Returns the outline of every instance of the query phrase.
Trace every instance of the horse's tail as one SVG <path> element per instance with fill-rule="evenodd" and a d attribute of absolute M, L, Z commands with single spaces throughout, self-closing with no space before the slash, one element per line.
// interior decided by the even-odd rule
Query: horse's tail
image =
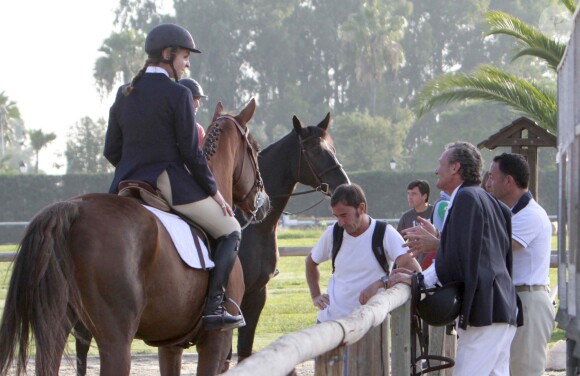
<path fill-rule="evenodd" d="M 44 209 L 34 217 L 28 227 L 21 243 L 14 263 L 0 328 L 0 375 L 7 375 L 16 354 L 16 376 L 25 373 L 29 353 L 30 339 L 34 336 L 36 348 L 36 369 L 49 375 L 60 360 L 53 359 L 55 354 L 63 354 L 58 349 L 64 348 L 73 317 L 78 317 L 81 310 L 80 295 L 74 279 L 73 262 L 68 249 L 67 240 L 71 226 L 79 215 L 79 209 L 73 200 L 54 204 Z"/>

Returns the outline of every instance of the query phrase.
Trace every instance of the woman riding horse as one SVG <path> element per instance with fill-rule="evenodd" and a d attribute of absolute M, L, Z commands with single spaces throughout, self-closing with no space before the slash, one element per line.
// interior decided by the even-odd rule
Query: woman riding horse
<path fill-rule="evenodd" d="M 233 212 L 220 193 L 199 144 L 195 124 L 191 92 L 185 87 L 176 83 L 190 65 L 189 60 L 190 53 L 201 53 L 196 48 L 191 34 L 181 26 L 170 24 L 161 24 L 152 29 L 147 36 L 144 47 L 149 57 L 144 66 L 130 84 L 124 85 L 118 90 L 114 104 L 111 108 L 104 152 L 105 156 L 117 169 L 109 193 L 117 193 L 119 183 L 124 180 L 134 180 L 145 181 L 160 191 L 173 209 L 191 219 L 218 241 L 214 255 L 215 268 L 210 273 L 207 303 L 202 320 L 204 329 L 228 329 L 244 326 L 244 319 L 241 313 L 235 316 L 228 313 L 223 304 L 229 276 L 236 258 L 241 235 L 240 225 L 233 216 Z"/>

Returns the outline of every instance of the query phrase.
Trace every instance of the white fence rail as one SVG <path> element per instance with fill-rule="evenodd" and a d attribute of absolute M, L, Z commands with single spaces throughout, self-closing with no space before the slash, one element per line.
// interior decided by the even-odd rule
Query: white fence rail
<path fill-rule="evenodd" d="M 366 305 L 360 307 L 347 317 L 339 320 L 321 323 L 298 332 L 285 335 L 231 369 L 225 375 L 231 376 L 264 376 L 287 375 L 300 363 L 316 358 L 343 346 L 353 345 L 363 338 L 372 329 L 383 324 L 388 326 L 388 314 L 397 310 L 398 316 L 393 315 L 393 328 L 391 336 L 398 338 L 392 341 L 394 347 L 391 352 L 392 374 L 397 375 L 408 374 L 410 362 L 409 343 L 409 318 L 408 303 L 410 296 L 410 288 L 406 285 L 399 284 L 372 297 Z M 353 369 L 356 365 L 349 364 L 349 374 L 365 374 Z M 342 364 L 342 359 L 332 359 L 331 361 L 338 365 Z M 389 375 L 388 369 L 384 369 L 381 374 Z M 342 368 L 332 374 L 342 374 Z M 383 360 L 388 363 L 388 355 Z"/>

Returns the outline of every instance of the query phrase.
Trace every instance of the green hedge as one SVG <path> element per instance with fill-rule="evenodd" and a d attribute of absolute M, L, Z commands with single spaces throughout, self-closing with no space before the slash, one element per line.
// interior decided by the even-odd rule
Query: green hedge
<path fill-rule="evenodd" d="M 27 222 L 38 212 L 43 208 L 53 203 L 81 194 L 93 192 L 107 192 L 112 178 L 112 174 L 103 174 L 99 175 L 65 175 L 61 176 L 49 175 L 0 175 L 0 201 L 1 205 L 0 216 L 0 222 Z M 0 244 L 11 244 L 19 242 L 25 229 L 21 226 L 0 226 Z"/>
<path fill-rule="evenodd" d="M 62 176 L 44 175 L 0 175 L 0 222 L 25 222 L 30 220 L 36 213 L 49 204 L 81 194 L 92 192 L 107 192 L 113 177 L 109 173 L 99 175 L 66 175 Z M 348 178 L 362 186 L 366 193 L 369 204 L 369 213 L 376 218 L 399 218 L 403 212 L 407 210 L 406 189 L 408 182 L 414 179 L 424 179 L 430 182 L 432 192 L 430 202 L 434 202 L 439 196 L 439 192 L 435 186 L 436 178 L 433 172 L 403 172 L 364 171 L 350 173 Z M 308 208 L 323 199 L 319 204 L 298 215 L 304 217 L 330 217 L 329 199 L 317 193 L 307 195 L 295 196 L 290 201 L 286 211 L 296 213 Z M 551 216 L 557 213 L 557 172 L 539 173 L 539 202 Z M 0 244 L 9 244 L 18 242 L 23 232 L 23 226 L 9 227 L 0 226 Z M 311 188 L 298 186 L 297 191 L 305 190 Z"/>
<path fill-rule="evenodd" d="M 349 173 L 350 180 L 362 186 L 365 191 L 369 205 L 369 213 L 376 218 L 399 218 L 408 208 L 406 193 L 407 184 L 413 179 L 423 179 L 429 181 L 431 189 L 430 202 L 435 202 L 439 197 L 440 192 L 435 185 L 437 179 L 434 172 L 405 172 L 363 171 Z M 538 190 L 539 202 L 546 210 L 549 215 L 557 214 L 558 195 L 557 190 L 557 171 L 540 172 L 539 177 Z M 318 202 L 321 198 L 321 194 L 309 194 L 311 195 L 297 196 L 292 198 L 287 208 L 289 213 L 296 213 Z M 326 217 L 331 216 L 329 201 L 325 200 L 313 208 L 299 215 L 302 216 Z M 300 187 L 296 190 L 308 189 L 304 187 Z"/>

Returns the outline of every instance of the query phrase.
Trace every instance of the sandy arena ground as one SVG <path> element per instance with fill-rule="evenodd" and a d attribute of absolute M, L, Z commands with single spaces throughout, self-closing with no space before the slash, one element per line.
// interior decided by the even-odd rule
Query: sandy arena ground
<path fill-rule="evenodd" d="M 159 374 L 157 359 L 157 355 L 135 355 L 132 359 L 131 376 L 158 376 Z M 182 375 L 196 375 L 197 354 L 184 354 L 182 366 Z M 314 361 L 309 361 L 299 365 L 296 370 L 296 375 L 301 376 L 314 376 Z M 89 358 L 89 363 L 87 371 L 87 376 L 99 376 L 99 368 L 98 357 L 93 356 Z M 59 375 L 64 376 L 76 376 L 74 365 L 72 365 L 64 360 Z M 566 371 L 546 371 L 542 376 L 565 376 Z M 30 366 L 33 366 L 33 362 L 31 362 Z"/>

